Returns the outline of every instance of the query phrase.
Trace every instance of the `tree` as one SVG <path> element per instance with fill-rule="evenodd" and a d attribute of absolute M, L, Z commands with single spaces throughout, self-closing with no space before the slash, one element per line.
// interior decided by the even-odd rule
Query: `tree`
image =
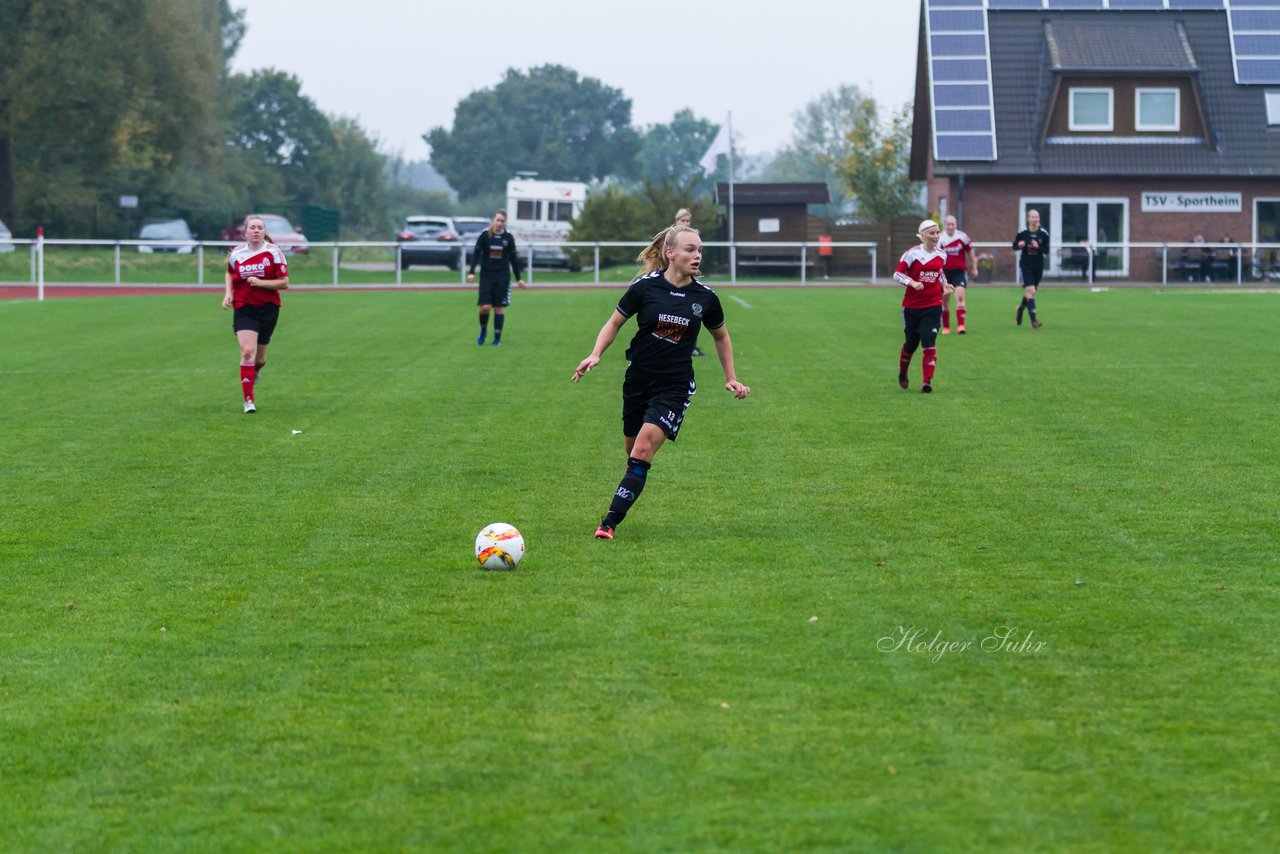
<path fill-rule="evenodd" d="M 849 151 L 836 167 L 837 173 L 864 214 L 884 227 L 887 235 L 888 257 L 893 255 L 891 223 L 894 217 L 919 209 L 919 185 L 909 179 L 911 128 L 911 105 L 905 105 L 886 119 L 882 119 L 874 99 L 864 96 L 859 105 L 852 129 L 847 132 Z"/>
<path fill-rule="evenodd" d="M 560 65 L 544 65 L 524 73 L 510 68 L 497 86 L 471 93 L 456 106 L 452 131 L 437 126 L 423 136 L 432 149 L 431 162 L 463 197 L 501 190 L 509 178 L 522 169 L 537 171 L 541 179 L 589 181 L 611 175 L 632 175 L 640 139 L 631 125 L 631 103 L 620 91 Z"/>
<path fill-rule="evenodd" d="M 691 189 L 708 194 L 712 192 L 712 176 L 704 176 L 699 162 L 714 140 L 719 130 L 719 125 L 705 119 L 698 118 L 687 108 L 676 113 L 669 124 L 655 124 L 646 129 L 642 136 L 637 163 L 637 176 L 643 181 L 689 183 Z"/>
<path fill-rule="evenodd" d="M 288 208 L 307 203 L 323 193 L 315 190 L 326 186 L 326 176 L 321 174 L 325 150 L 334 145 L 334 137 L 328 120 L 311 99 L 301 93 L 301 83 L 292 75 L 272 69 L 255 71 L 249 75 L 234 75 L 229 81 L 229 142 L 237 153 L 237 172 L 243 182 L 249 208 Z"/>
<path fill-rule="evenodd" d="M 331 119 L 331 129 L 335 145 L 325 153 L 325 159 L 330 161 L 327 171 L 335 177 L 330 186 L 330 195 L 324 202 L 342 212 L 344 230 L 349 230 L 367 237 L 383 239 L 394 224 L 390 214 L 386 158 L 354 119 L 342 117 Z"/>
<path fill-rule="evenodd" d="M 120 195 L 138 195 L 157 202 L 184 180 L 182 172 L 208 169 L 218 142 L 219 115 L 218 76 L 228 57 L 227 31 L 238 17 L 223 0 L 104 0 L 91 4 L 69 0 L 10 0 L 0 10 L 0 136 L 0 211 L 24 231 L 44 223 L 57 233 L 119 233 L 124 226 L 116 201 Z"/>
<path fill-rule="evenodd" d="M 838 167 L 851 153 L 850 134 L 864 118 L 866 105 L 875 106 L 875 102 L 855 85 L 843 85 L 821 95 L 793 114 L 794 128 L 791 144 L 780 151 L 764 173 L 769 180 L 786 181 L 824 182 L 828 185 L 834 209 L 851 213 L 852 201 L 849 189 L 838 173 Z"/>
<path fill-rule="evenodd" d="M 672 182 L 657 183 L 646 180 L 638 191 L 618 186 L 611 186 L 590 196 L 573 224 L 569 238 L 570 242 L 587 241 L 648 241 L 659 231 L 672 224 L 676 211 L 684 206 L 691 210 L 695 227 L 707 228 L 715 222 L 716 208 L 710 196 L 694 197 L 687 186 Z M 601 266 L 632 263 L 639 251 L 635 246 L 601 249 Z"/>

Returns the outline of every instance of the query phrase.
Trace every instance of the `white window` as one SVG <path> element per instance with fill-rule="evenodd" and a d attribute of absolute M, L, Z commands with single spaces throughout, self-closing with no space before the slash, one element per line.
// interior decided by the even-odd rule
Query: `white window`
<path fill-rule="evenodd" d="M 1267 119 L 1268 126 L 1280 126 L 1280 90 L 1267 90 L 1265 93 L 1265 100 Z"/>
<path fill-rule="evenodd" d="M 1110 131 L 1114 130 L 1113 111 L 1113 90 L 1109 88 L 1070 88 L 1069 93 L 1069 130 L 1074 131 Z"/>
<path fill-rule="evenodd" d="M 1140 131 L 1180 131 L 1180 91 L 1175 88 L 1137 88 L 1135 95 L 1135 130 Z"/>

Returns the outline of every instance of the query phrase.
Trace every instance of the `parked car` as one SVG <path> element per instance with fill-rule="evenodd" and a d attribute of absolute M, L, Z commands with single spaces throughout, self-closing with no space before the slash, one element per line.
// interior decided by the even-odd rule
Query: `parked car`
<path fill-rule="evenodd" d="M 293 226 L 284 216 L 272 214 L 251 214 L 251 216 L 260 216 L 264 221 L 267 236 L 286 253 L 306 254 L 310 251 L 307 239 L 300 228 Z M 221 240 L 231 242 L 241 242 L 245 240 L 243 219 L 222 231 Z"/>
<path fill-rule="evenodd" d="M 472 262 L 475 244 L 479 234 L 487 229 L 491 223 L 491 219 L 480 217 L 456 217 L 452 217 L 458 232 L 459 240 L 466 248 L 466 263 L 469 267 Z"/>
<path fill-rule="evenodd" d="M 144 224 L 139 233 L 139 240 L 164 241 L 151 244 L 140 244 L 137 249 L 141 253 L 166 253 L 191 254 L 196 246 L 195 237 L 184 219 L 170 219 Z"/>
<path fill-rule="evenodd" d="M 462 263 L 463 246 L 460 241 L 457 227 L 451 217 L 428 215 L 414 215 L 406 217 L 403 228 L 397 232 L 397 240 L 400 244 L 400 269 L 406 269 L 411 265 L 444 265 L 453 270 L 459 270 Z"/>
<path fill-rule="evenodd" d="M 12 233 L 4 223 L 0 220 L 0 252 L 13 252 L 15 248 L 14 244 L 7 242 L 3 242 L 5 238 L 12 239 Z"/>

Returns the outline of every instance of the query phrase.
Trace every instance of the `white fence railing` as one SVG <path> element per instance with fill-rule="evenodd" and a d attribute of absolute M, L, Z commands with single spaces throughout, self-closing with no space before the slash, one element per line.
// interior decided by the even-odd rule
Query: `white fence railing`
<path fill-rule="evenodd" d="M 877 244 L 866 242 L 704 242 L 704 250 L 728 250 L 727 269 L 730 283 L 736 283 L 740 270 L 785 268 L 798 270 L 800 284 L 806 284 L 818 262 L 831 257 L 837 249 L 865 253 L 870 282 L 876 283 Z M 205 285 L 205 254 L 210 249 L 222 254 L 239 243 L 224 241 L 106 240 L 46 238 L 42 240 L 6 238 L 0 247 L 30 246 L 30 282 L 38 287 L 38 299 L 44 299 L 44 264 L 47 247 L 86 247 L 111 248 L 114 256 L 114 284 L 122 284 L 123 252 L 169 251 L 193 256 L 197 285 Z M 600 283 L 601 250 L 624 248 L 638 251 L 649 244 L 643 241 L 600 241 L 596 242 L 531 242 L 521 246 L 527 282 L 532 284 L 538 264 L 549 260 L 553 266 L 568 266 L 572 258 L 580 259 L 573 266 L 594 270 L 593 282 Z M 393 254 L 394 284 L 402 284 L 406 248 L 413 254 L 414 244 L 390 241 L 338 241 L 334 242 L 311 242 L 306 245 L 307 254 L 324 249 L 331 250 L 332 284 L 340 285 L 340 259 L 344 249 L 381 249 Z M 466 252 L 471 247 L 458 244 L 456 262 L 460 284 L 466 284 Z M 592 263 L 580 263 L 587 253 Z"/>
<path fill-rule="evenodd" d="M 1168 283 L 1175 281 L 1219 282 L 1280 281 L 1280 243 L 1109 242 L 1096 244 L 1078 243 L 1052 248 L 1045 271 L 1049 277 Z M 776 272 L 780 279 L 804 285 L 826 271 L 825 264 L 835 256 L 844 270 L 867 271 L 866 281 L 877 284 L 877 245 L 869 242 L 709 242 L 704 243 L 704 271 L 719 277 L 726 274 L 730 285 L 749 273 Z M 108 240 L 2 238 L 0 253 L 27 246 L 30 256 L 29 283 L 38 287 L 38 298 L 44 299 L 46 249 L 56 247 L 110 248 L 114 258 L 114 285 L 123 284 L 124 252 L 170 251 L 193 256 L 195 284 L 204 286 L 207 274 L 206 253 L 220 256 L 237 243 L 225 241 Z M 521 246 L 527 282 L 532 283 L 547 265 L 593 270 L 592 283 L 601 283 L 602 253 L 622 249 L 638 251 L 648 244 L 642 241 L 603 241 L 562 243 L 535 242 Z M 394 285 L 404 284 L 405 251 L 417 248 L 414 244 L 391 241 L 311 242 L 306 248 L 311 254 L 326 249 L 331 252 L 332 285 L 341 285 L 342 252 L 349 249 L 386 251 Z M 984 282 L 1018 282 L 1017 254 L 1007 242 L 982 241 L 973 243 L 985 273 L 978 278 Z M 466 245 L 456 245 L 458 284 L 466 285 Z M 626 267 L 635 256 L 628 251 L 620 265 Z"/>

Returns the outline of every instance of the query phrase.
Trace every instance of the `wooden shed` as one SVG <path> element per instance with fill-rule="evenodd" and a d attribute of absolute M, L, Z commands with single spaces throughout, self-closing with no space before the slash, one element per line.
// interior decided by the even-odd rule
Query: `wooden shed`
<path fill-rule="evenodd" d="M 808 204 L 829 204 L 830 196 L 826 183 L 735 183 L 733 187 L 733 236 L 736 243 L 775 242 L 782 243 L 800 243 L 809 240 Z M 738 252 L 739 266 L 799 267 L 800 251 L 798 247 L 741 247 Z M 717 203 L 729 208 L 729 183 L 717 183 L 715 192 Z M 719 237 L 726 240 L 729 236 L 726 224 Z M 814 264 L 814 258 L 809 256 L 809 265 Z"/>

